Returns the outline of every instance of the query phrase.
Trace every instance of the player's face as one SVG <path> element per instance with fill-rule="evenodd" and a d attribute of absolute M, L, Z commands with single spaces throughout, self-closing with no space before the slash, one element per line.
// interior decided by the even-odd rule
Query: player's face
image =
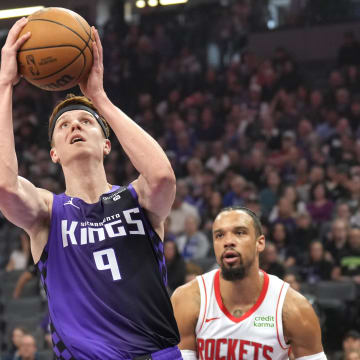
<path fill-rule="evenodd" d="M 53 146 L 50 153 L 53 161 L 56 162 L 61 162 L 62 165 L 66 164 L 70 159 L 77 158 L 80 156 L 84 158 L 89 157 L 94 157 L 102 161 L 103 157 L 110 152 L 110 141 L 104 138 L 102 130 L 96 119 L 89 113 L 83 110 L 74 110 L 63 113 L 57 121 L 53 135 Z"/>
<path fill-rule="evenodd" d="M 223 278 L 230 281 L 239 280 L 247 276 L 252 266 L 258 266 L 258 254 L 264 249 L 265 243 L 264 236 L 256 237 L 253 221 L 250 215 L 243 211 L 239 210 L 233 210 L 220 213 L 215 220 L 213 226 L 213 239 L 214 249 L 217 261 L 221 268 Z"/>

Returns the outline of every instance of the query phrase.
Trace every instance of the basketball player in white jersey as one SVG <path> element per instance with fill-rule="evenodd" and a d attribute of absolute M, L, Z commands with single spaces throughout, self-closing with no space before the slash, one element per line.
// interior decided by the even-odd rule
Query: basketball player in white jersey
<path fill-rule="evenodd" d="M 249 209 L 241 207 L 223 208 L 213 222 L 213 241 L 216 258 L 220 268 L 201 275 L 191 282 L 178 288 L 171 297 L 181 337 L 180 347 L 184 359 L 217 360 L 286 360 L 291 354 L 296 359 L 309 360 L 326 360 L 321 341 L 321 332 L 318 319 L 312 307 L 305 298 L 280 279 L 259 269 L 259 253 L 265 249 L 265 240 L 258 217 Z"/>

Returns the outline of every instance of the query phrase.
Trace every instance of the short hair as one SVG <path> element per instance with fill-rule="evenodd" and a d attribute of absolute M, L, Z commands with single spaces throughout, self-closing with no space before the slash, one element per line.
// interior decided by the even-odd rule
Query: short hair
<path fill-rule="evenodd" d="M 256 215 L 257 214 L 248 208 L 243 206 L 233 205 L 235 206 L 230 206 L 222 208 L 219 212 L 217 216 L 224 212 L 235 211 L 239 210 L 244 212 L 249 215 L 252 219 L 256 237 L 263 235 L 262 226 L 259 217 Z"/>
<path fill-rule="evenodd" d="M 49 119 L 48 134 L 50 140 L 52 143 L 51 135 L 51 131 L 53 127 L 52 125 L 55 118 L 58 113 L 64 108 L 69 105 L 84 105 L 90 108 L 99 114 L 100 118 L 104 124 L 105 127 L 106 137 L 109 137 L 110 133 L 109 127 L 106 121 L 101 114 L 100 115 L 97 109 L 89 99 L 84 96 L 77 96 L 73 94 L 70 93 L 61 101 L 56 105 Z"/>

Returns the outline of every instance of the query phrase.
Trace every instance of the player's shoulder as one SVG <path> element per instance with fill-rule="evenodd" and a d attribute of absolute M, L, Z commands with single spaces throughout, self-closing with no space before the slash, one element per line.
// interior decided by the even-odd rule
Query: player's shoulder
<path fill-rule="evenodd" d="M 302 294 L 295 290 L 289 287 L 285 297 L 282 314 L 284 326 L 287 327 L 292 326 L 292 324 L 296 325 L 299 329 L 303 327 L 306 328 L 317 319 L 315 312 L 312 306 L 308 300 Z"/>
<path fill-rule="evenodd" d="M 186 321 L 196 322 L 200 311 L 200 306 L 201 302 L 200 291 L 198 281 L 195 279 L 177 288 L 172 295 L 171 300 L 175 315 L 176 319 L 179 321 L 186 318 Z"/>
<path fill-rule="evenodd" d="M 190 301 L 197 300 L 198 297 L 200 300 L 200 291 L 197 279 L 196 278 L 183 285 L 178 287 L 173 293 L 171 298 L 175 301 L 179 300 L 183 301 L 185 299 L 186 301 L 186 299 Z"/>

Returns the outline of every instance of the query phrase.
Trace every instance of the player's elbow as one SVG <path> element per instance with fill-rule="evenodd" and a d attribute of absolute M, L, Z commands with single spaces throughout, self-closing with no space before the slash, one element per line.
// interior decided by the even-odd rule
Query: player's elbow
<path fill-rule="evenodd" d="M 152 177 L 150 186 L 154 192 L 163 191 L 165 188 L 167 193 L 174 193 L 175 195 L 176 187 L 176 180 L 175 175 L 172 168 L 171 167 L 163 169 L 157 171 L 156 169 L 153 177 Z"/>

